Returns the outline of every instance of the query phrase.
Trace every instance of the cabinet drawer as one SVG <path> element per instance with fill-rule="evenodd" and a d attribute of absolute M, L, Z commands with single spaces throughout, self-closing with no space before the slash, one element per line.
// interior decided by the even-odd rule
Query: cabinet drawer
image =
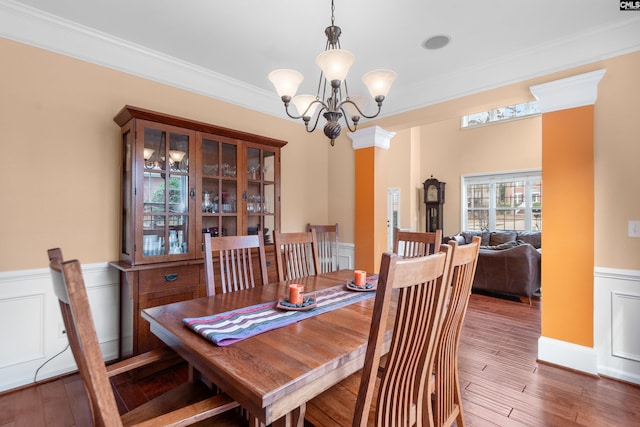
<path fill-rule="evenodd" d="M 198 285 L 191 285 L 178 288 L 169 289 L 155 288 L 155 291 L 143 294 L 141 294 L 139 302 L 139 312 L 148 308 L 196 298 L 202 295 Z M 138 353 L 142 353 L 165 345 L 155 336 L 151 333 L 149 323 L 140 318 L 138 329 L 137 339 L 138 341 Z"/>
<path fill-rule="evenodd" d="M 168 267 L 155 270 L 141 271 L 139 274 L 139 285 L 140 293 L 144 293 L 188 285 L 192 285 L 200 283 L 199 266 L 194 265 L 190 266 Z"/>

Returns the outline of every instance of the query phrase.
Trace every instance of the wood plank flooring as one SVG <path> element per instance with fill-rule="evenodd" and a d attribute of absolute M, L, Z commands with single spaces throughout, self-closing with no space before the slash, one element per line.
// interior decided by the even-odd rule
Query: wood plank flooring
<path fill-rule="evenodd" d="M 459 365 L 465 420 L 468 426 L 623 426 L 640 425 L 640 387 L 605 378 L 598 378 L 537 362 L 537 341 L 540 335 L 540 300 L 534 300 L 532 305 L 508 301 L 481 295 L 472 295 L 464 324 L 460 347 Z"/>
<path fill-rule="evenodd" d="M 540 335 L 540 303 L 537 299 L 530 305 L 487 296 L 473 294 L 471 298 L 462 335 L 460 353 L 461 386 L 463 390 L 463 404 L 467 426 L 519 426 L 625 426 L 640 425 L 640 387 L 605 378 L 593 377 L 536 362 L 537 342 Z M 83 386 L 78 375 L 73 375 L 0 395 L 0 427 L 90 426 L 90 415 Z M 186 365 L 182 364 L 146 379 L 133 382 L 126 376 L 115 377 L 113 384 L 121 411 L 129 410 L 187 379 Z"/>

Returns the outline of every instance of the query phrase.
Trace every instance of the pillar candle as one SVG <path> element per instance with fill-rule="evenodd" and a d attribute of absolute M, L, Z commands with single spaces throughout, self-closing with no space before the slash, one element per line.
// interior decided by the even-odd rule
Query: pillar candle
<path fill-rule="evenodd" d="M 289 286 L 289 303 L 294 304 L 302 304 L 303 300 L 303 295 L 302 295 L 304 288 L 302 285 L 298 284 L 292 284 L 290 285 Z"/>
<path fill-rule="evenodd" d="M 366 283 L 366 271 L 360 270 L 356 270 L 354 280 L 355 286 L 360 287 L 365 287 Z"/>

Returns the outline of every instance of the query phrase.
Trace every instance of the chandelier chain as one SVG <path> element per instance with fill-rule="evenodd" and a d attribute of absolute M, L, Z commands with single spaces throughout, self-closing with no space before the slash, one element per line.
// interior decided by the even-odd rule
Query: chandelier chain
<path fill-rule="evenodd" d="M 293 119 L 302 119 L 308 132 L 313 132 L 318 125 L 321 116 L 326 120 L 323 130 L 324 134 L 329 138 L 332 146 L 341 132 L 341 126 L 339 122 L 342 118 L 349 131 L 355 132 L 361 118 L 373 119 L 380 114 L 382 104 L 397 73 L 390 70 L 374 70 L 364 75 L 363 80 L 377 105 L 377 111 L 373 114 L 369 115 L 364 112 L 366 105 L 357 97 L 352 99 L 349 94 L 346 75 L 353 62 L 353 53 L 342 49 L 340 41 L 341 28 L 335 25 L 335 2 L 331 0 L 331 25 L 325 29 L 326 41 L 325 50 L 317 57 L 316 61 L 321 70 L 316 95 L 295 95 L 298 86 L 304 77 L 297 71 L 284 69 L 271 72 L 269 78 L 275 86 L 284 104 L 286 114 Z M 299 114 L 293 114 L 289 109 L 291 101 L 295 106 Z"/>
<path fill-rule="evenodd" d="M 334 18 L 335 20 L 334 14 L 335 8 L 334 4 L 334 0 L 332 0 L 331 7 L 331 25 L 334 26 Z"/>

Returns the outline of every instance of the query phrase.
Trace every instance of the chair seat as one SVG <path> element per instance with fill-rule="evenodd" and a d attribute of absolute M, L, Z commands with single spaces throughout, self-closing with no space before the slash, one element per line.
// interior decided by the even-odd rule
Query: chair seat
<path fill-rule="evenodd" d="M 180 419 L 174 411 L 179 410 L 187 405 L 198 405 L 199 413 L 206 414 L 207 408 L 215 408 L 219 411 L 223 405 L 231 409 L 238 407 L 237 403 L 224 393 L 211 397 L 211 390 L 201 382 L 193 383 L 188 382 L 180 385 L 152 400 L 122 415 L 121 419 L 124 426 L 145 426 L 145 421 L 149 420 L 149 424 L 154 426 L 165 425 Z M 229 425 L 240 426 L 248 424 L 237 411 L 227 411 L 198 425 Z M 224 422 L 228 424 L 219 424 Z"/>
<path fill-rule="evenodd" d="M 148 367 L 150 363 L 164 362 L 168 358 L 172 358 L 176 355 L 170 350 L 157 350 L 120 361 L 107 368 L 99 344 L 81 267 L 79 260 L 63 261 L 62 251 L 58 248 L 48 250 L 53 288 L 59 303 L 70 346 L 88 397 L 94 426 L 138 426 L 142 427 L 203 425 L 244 426 L 248 424 L 233 410 L 240 405 L 225 394 L 215 393 L 199 381 L 189 382 L 182 384 L 123 415 L 117 404 L 113 386 L 110 377 L 131 372 Z M 200 424 L 206 420 L 208 424 Z"/>
<path fill-rule="evenodd" d="M 323 427 L 348 426 L 352 425 L 361 378 L 362 371 L 358 371 L 340 382 L 331 388 L 308 402 L 307 401 L 305 419 L 316 427 Z M 376 402 L 374 401 L 369 412 L 368 425 L 375 426 L 375 416 Z M 379 379 L 376 383 L 374 395 L 378 394 Z"/>

